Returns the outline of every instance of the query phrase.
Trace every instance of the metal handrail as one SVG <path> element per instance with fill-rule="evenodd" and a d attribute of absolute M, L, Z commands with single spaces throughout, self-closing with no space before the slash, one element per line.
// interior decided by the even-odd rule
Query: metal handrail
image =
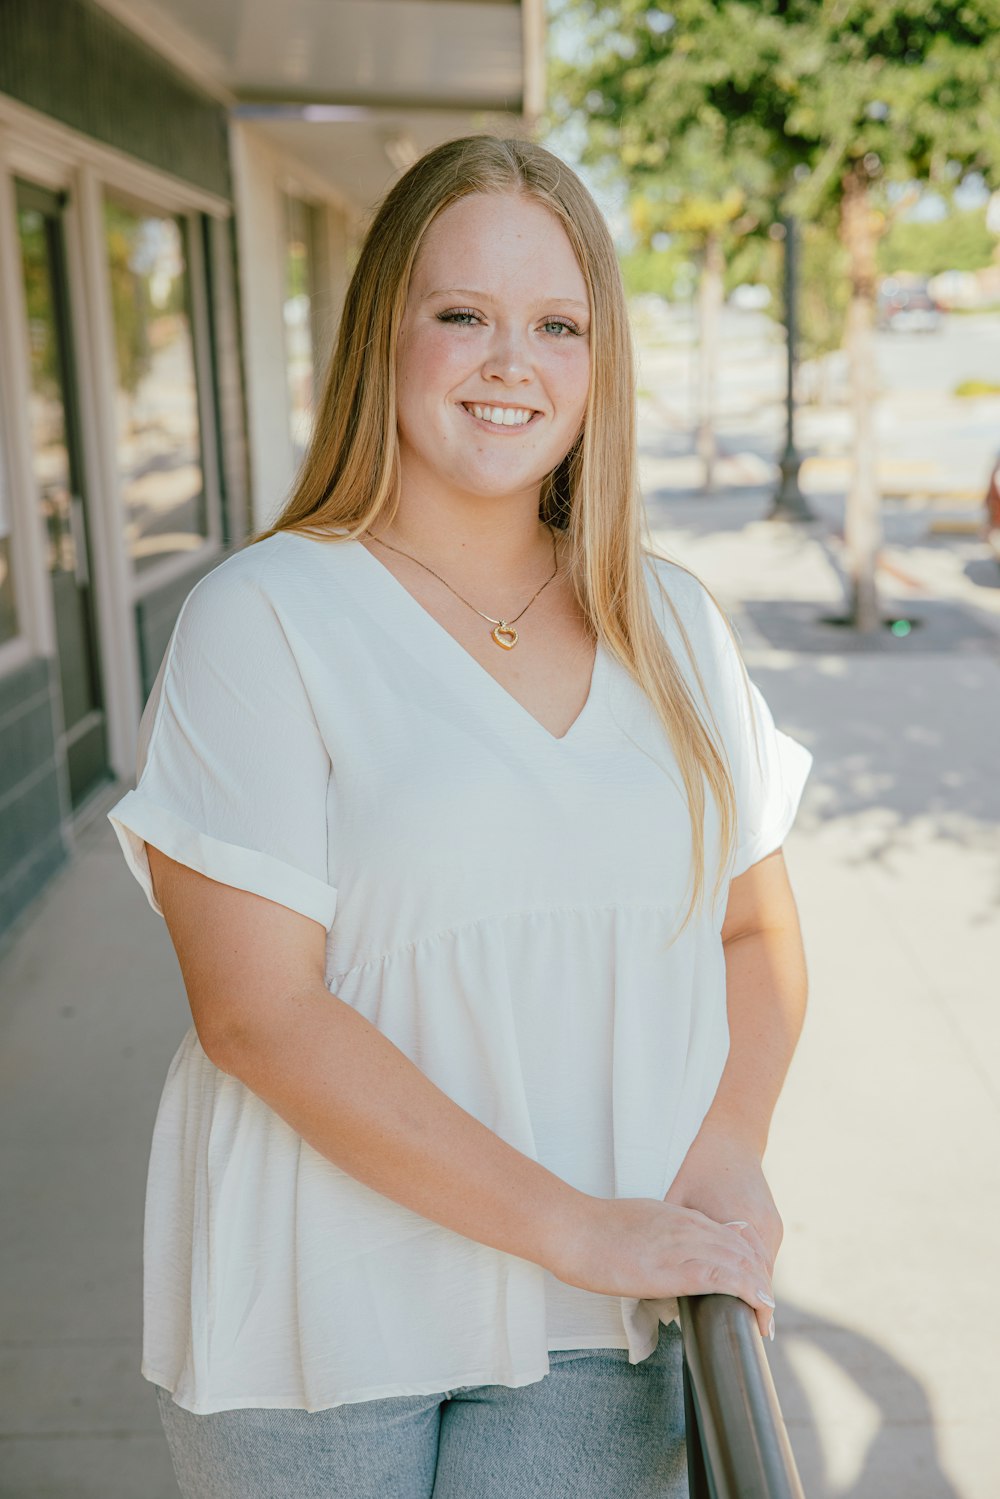
<path fill-rule="evenodd" d="M 680 1298 L 680 1322 L 684 1352 L 684 1384 L 690 1499 L 805 1499 L 756 1319 L 748 1304 L 731 1295 Z"/>

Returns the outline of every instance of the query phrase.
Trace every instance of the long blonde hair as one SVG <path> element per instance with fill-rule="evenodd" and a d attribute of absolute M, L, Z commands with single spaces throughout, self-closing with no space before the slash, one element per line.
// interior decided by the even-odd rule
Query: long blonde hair
<path fill-rule="evenodd" d="M 586 280 L 591 308 L 591 377 L 583 429 L 570 451 L 541 484 L 540 519 L 566 532 L 569 574 L 576 598 L 593 632 L 647 695 L 667 733 L 683 779 L 691 823 L 693 859 L 688 884 L 692 894 L 680 930 L 688 923 L 705 890 L 705 782 L 717 803 L 720 819 L 720 858 L 713 899 L 717 899 L 736 831 L 736 793 L 724 752 L 711 735 L 659 626 L 647 590 L 645 556 L 654 554 L 637 486 L 634 355 L 620 271 L 608 226 L 584 185 L 565 163 L 535 142 L 482 134 L 448 141 L 425 154 L 388 191 L 368 228 L 350 284 L 309 447 L 292 494 L 273 525 L 251 537 L 249 545 L 285 529 L 355 539 L 382 522 L 390 525 L 399 501 L 400 479 L 396 417 L 395 353 L 414 262 L 428 225 L 451 203 L 471 193 L 522 193 L 548 207 L 564 228 Z M 657 574 L 661 592 L 673 614 L 705 699 L 704 685 L 680 616 Z"/>

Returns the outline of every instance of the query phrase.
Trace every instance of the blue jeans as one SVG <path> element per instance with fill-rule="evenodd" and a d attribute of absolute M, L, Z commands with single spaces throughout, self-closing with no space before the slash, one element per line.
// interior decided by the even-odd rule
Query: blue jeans
<path fill-rule="evenodd" d="M 499 1384 L 461 1387 L 435 1394 L 374 1399 L 319 1410 L 247 1408 L 197 1415 L 178 1406 L 163 1388 L 156 1386 L 158 1405 L 183 1499 L 687 1499 L 680 1335 L 676 1324 L 660 1325 L 658 1347 L 646 1360 L 631 1366 L 626 1349 L 551 1350 L 549 1375 L 518 1388 Z"/>

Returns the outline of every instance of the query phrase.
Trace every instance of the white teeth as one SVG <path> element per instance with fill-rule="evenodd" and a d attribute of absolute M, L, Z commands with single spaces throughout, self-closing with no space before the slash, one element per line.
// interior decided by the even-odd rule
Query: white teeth
<path fill-rule="evenodd" d="M 508 408 L 472 405 L 471 410 L 478 419 L 485 420 L 493 424 L 506 426 L 523 425 L 530 421 L 534 410 L 525 408 Z"/>

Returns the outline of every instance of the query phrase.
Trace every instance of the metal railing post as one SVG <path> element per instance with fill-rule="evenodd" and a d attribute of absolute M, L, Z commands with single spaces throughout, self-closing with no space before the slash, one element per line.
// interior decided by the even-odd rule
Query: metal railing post
<path fill-rule="evenodd" d="M 714 1295 L 680 1299 L 680 1321 L 684 1350 L 689 1479 L 691 1499 L 805 1499 L 754 1313 L 736 1297 Z"/>
<path fill-rule="evenodd" d="M 685 1356 L 683 1368 L 687 1466 L 689 1490 L 689 1499 L 713 1499 L 706 1465 L 706 1461 L 689 1367 Z"/>

